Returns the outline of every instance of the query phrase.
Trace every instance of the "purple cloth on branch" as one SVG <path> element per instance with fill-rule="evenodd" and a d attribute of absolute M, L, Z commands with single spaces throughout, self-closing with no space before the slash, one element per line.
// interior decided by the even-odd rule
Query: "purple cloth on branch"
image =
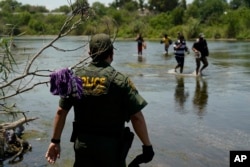
<path fill-rule="evenodd" d="M 68 68 L 63 68 L 65 69 L 58 70 L 50 74 L 50 83 L 51 87 L 50 88 L 50 92 L 54 95 L 59 95 L 64 98 L 68 97 L 70 95 L 79 99 L 81 98 L 82 94 L 82 80 L 78 77 L 75 76 L 72 70 Z"/>

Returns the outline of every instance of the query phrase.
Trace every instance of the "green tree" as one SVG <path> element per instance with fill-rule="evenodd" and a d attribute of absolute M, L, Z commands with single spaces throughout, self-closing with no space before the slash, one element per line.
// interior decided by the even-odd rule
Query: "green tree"
<path fill-rule="evenodd" d="M 181 0 L 180 3 L 180 5 L 178 5 L 186 10 L 187 9 L 187 5 L 186 0 Z"/>
<path fill-rule="evenodd" d="M 70 13 L 71 10 L 69 6 L 65 5 L 61 6 L 58 8 L 51 11 L 54 12 L 64 12 L 66 14 Z"/>
<path fill-rule="evenodd" d="M 232 38 L 236 37 L 239 25 L 238 24 L 238 15 L 236 13 L 230 12 L 226 15 L 225 19 L 224 19 L 228 26 L 227 27 L 225 34 L 227 38 Z"/>
<path fill-rule="evenodd" d="M 249 9 L 250 5 L 250 1 L 248 0 L 231 0 L 230 3 L 229 2 L 231 8 L 233 9 L 237 9 L 241 7 L 248 7 Z"/>
<path fill-rule="evenodd" d="M 250 18 L 249 20 L 250 16 L 250 9 L 248 8 L 242 8 L 238 10 L 237 13 L 239 13 L 239 17 L 241 18 L 240 23 L 241 21 L 241 25 L 243 25 L 245 29 L 249 29 L 250 25 Z"/>
<path fill-rule="evenodd" d="M 250 1 L 248 0 L 244 0 L 246 7 L 250 8 Z"/>
<path fill-rule="evenodd" d="M 136 9 L 140 8 L 138 2 L 134 0 L 116 0 L 110 4 L 110 7 L 117 9 L 123 9 L 133 11 L 138 10 Z M 144 0 L 139 0 L 142 1 Z"/>
<path fill-rule="evenodd" d="M 126 3 L 132 2 L 132 0 L 116 0 L 116 7 L 123 8 Z"/>
<path fill-rule="evenodd" d="M 43 24 L 39 26 L 42 27 L 43 27 L 43 32 L 46 34 L 51 34 L 49 35 L 56 34 L 60 31 L 60 26 L 61 28 L 66 18 L 66 16 L 64 15 L 55 15 L 49 14 L 44 20 Z M 42 30 L 37 30 L 40 31 Z"/>
<path fill-rule="evenodd" d="M 157 11 L 158 12 L 163 12 L 170 11 L 177 7 L 179 5 L 178 0 L 163 0 L 165 1 L 161 0 L 148 0 L 149 6 L 150 9 L 153 10 Z"/>
<path fill-rule="evenodd" d="M 7 0 L 3 1 L 0 1 L 0 5 L 1 9 L 7 12 L 15 12 L 15 10 L 21 6 L 21 3 L 16 2 L 18 1 L 12 0 Z"/>
<path fill-rule="evenodd" d="M 121 10 L 112 9 L 114 10 L 108 10 L 110 11 L 106 14 L 108 15 L 115 20 L 118 24 L 119 25 L 121 25 L 123 23 L 123 19 L 125 19 L 122 14 L 123 12 L 122 8 Z"/>
<path fill-rule="evenodd" d="M 231 0 L 230 3 L 230 7 L 233 9 L 237 9 L 241 6 L 243 6 L 243 2 L 245 1 L 241 0 Z"/>
<path fill-rule="evenodd" d="M 193 5 L 194 5 L 198 8 L 199 12 L 200 19 L 202 23 L 208 22 L 210 17 L 212 17 L 214 19 L 218 18 L 223 14 L 225 10 L 227 5 L 226 0 L 194 0 Z"/>
<path fill-rule="evenodd" d="M 138 0 L 139 2 L 139 7 L 141 10 L 142 12 L 144 8 L 144 0 Z"/>
<path fill-rule="evenodd" d="M 38 33 L 39 35 L 40 33 L 45 34 L 43 33 L 44 31 L 44 24 L 38 20 L 33 18 L 32 18 L 29 23 L 28 25 L 30 29 L 31 29 L 34 34 Z"/>
<path fill-rule="evenodd" d="M 23 12 L 21 13 L 18 15 L 17 16 L 18 27 L 19 26 L 29 25 L 28 24 L 32 16 L 31 15 L 29 12 Z"/>
<path fill-rule="evenodd" d="M 49 12 L 48 8 L 47 10 L 45 6 L 38 6 L 28 5 L 24 5 L 22 6 L 19 8 L 18 7 L 18 12 L 23 12 L 27 11 L 25 12 L 36 13 L 44 13 Z"/>
<path fill-rule="evenodd" d="M 187 17 L 195 18 L 199 19 L 197 18 L 200 18 L 200 11 L 198 6 L 193 4 L 191 4 L 187 9 L 186 11 Z"/>
<path fill-rule="evenodd" d="M 75 1 L 72 5 L 71 3 L 71 8 L 75 11 L 76 12 L 81 11 L 82 13 L 82 7 L 85 6 L 83 7 L 89 6 L 88 0 L 75 0 Z M 73 9 L 78 9 L 76 10 Z"/>
<path fill-rule="evenodd" d="M 178 25 L 183 24 L 184 14 L 184 8 L 180 7 L 175 8 L 172 12 L 172 19 L 173 17 L 172 21 L 174 25 Z"/>
<path fill-rule="evenodd" d="M 165 31 L 166 31 L 171 28 L 172 24 L 171 23 L 171 16 L 167 13 L 159 13 L 161 14 L 154 16 L 156 17 L 152 17 L 149 21 L 150 28 L 151 26 L 154 29 Z"/>
<path fill-rule="evenodd" d="M 92 7 L 95 12 L 98 16 L 102 16 L 106 15 L 107 11 L 105 5 L 99 2 L 94 2 L 92 5 Z"/>
<path fill-rule="evenodd" d="M 135 11 L 140 8 L 138 6 L 140 5 L 135 1 L 131 1 L 129 2 L 128 2 L 123 5 L 123 9 L 127 10 L 128 11 Z"/>

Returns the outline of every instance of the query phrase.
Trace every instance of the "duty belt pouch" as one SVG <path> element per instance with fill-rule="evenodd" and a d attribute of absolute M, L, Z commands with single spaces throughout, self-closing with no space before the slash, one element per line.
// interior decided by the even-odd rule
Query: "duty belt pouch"
<path fill-rule="evenodd" d="M 134 137 L 134 133 L 130 131 L 130 128 L 129 127 L 125 127 L 123 134 L 123 140 L 122 138 L 123 142 L 122 145 L 121 156 L 122 160 L 125 160 L 129 151 L 129 150 L 131 147 Z"/>
<path fill-rule="evenodd" d="M 73 130 L 71 135 L 70 142 L 75 142 L 75 141 L 77 137 L 77 135 L 78 131 L 77 133 L 78 129 L 77 131 L 78 126 L 77 128 L 77 123 L 75 122 L 73 122 Z"/>

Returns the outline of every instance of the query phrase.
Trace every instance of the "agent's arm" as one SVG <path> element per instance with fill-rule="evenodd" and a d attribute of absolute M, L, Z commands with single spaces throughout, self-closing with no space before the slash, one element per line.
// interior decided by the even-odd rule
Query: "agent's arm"
<path fill-rule="evenodd" d="M 135 131 L 135 132 L 142 142 L 143 143 L 142 148 L 142 154 L 139 155 L 135 157 L 135 159 L 127 166 L 130 167 L 137 167 L 142 163 L 146 163 L 150 162 L 153 158 L 154 157 L 154 153 L 153 148 L 149 139 L 148 133 L 145 120 L 143 115 L 142 112 L 139 112 L 131 116 L 131 120 L 133 127 Z"/>
<path fill-rule="evenodd" d="M 60 158 L 60 140 L 61 136 L 65 123 L 68 112 L 60 107 L 59 107 L 55 116 L 54 121 L 54 128 L 52 137 L 51 142 L 49 146 L 45 156 L 48 162 L 52 164 L 54 164 L 56 162 L 57 158 Z"/>
<path fill-rule="evenodd" d="M 135 131 L 135 132 L 141 141 L 142 141 L 143 145 L 150 146 L 151 144 L 150 140 L 149 139 L 146 123 L 146 122 L 143 115 L 141 111 L 131 116 L 131 122 Z"/>

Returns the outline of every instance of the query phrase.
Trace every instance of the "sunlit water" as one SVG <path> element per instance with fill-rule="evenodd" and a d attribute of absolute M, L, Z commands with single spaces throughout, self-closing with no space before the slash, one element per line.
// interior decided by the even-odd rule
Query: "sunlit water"
<path fill-rule="evenodd" d="M 204 72 L 204 77 L 186 76 L 180 76 L 168 73 L 168 71 L 174 68 L 176 64 L 172 47 L 169 55 L 164 55 L 164 46 L 158 41 L 147 41 L 147 49 L 143 51 L 143 61 L 137 61 L 136 41 L 117 41 L 115 44 L 116 49 L 113 65 L 117 70 L 129 75 L 141 94 L 149 103 L 143 111 L 146 119 L 151 140 L 153 144 L 155 152 L 155 156 L 152 162 L 140 166 L 145 167 L 229 167 L 229 150 L 250 150 L 250 130 L 249 126 L 250 106 L 250 95 L 249 91 L 250 87 L 250 50 L 249 43 L 245 42 L 222 42 L 208 41 L 208 45 L 210 50 L 210 54 L 208 58 L 209 66 Z M 53 118 L 58 105 L 58 97 L 50 94 L 49 87 L 44 85 L 37 88 L 21 96 L 14 99 L 20 108 L 25 111 L 29 111 L 27 117 L 39 117 L 39 119 L 29 123 L 26 127 L 25 134 L 33 147 L 33 151 L 25 154 L 23 162 L 11 166 L 26 167 L 40 167 L 49 166 L 44 157 L 46 151 L 49 143 L 52 131 Z M 47 69 L 58 69 L 70 66 L 87 56 L 88 49 L 86 48 L 71 52 L 60 52 L 50 48 L 44 52 L 40 58 L 34 62 L 35 66 L 32 68 Z M 18 48 L 16 57 L 20 66 L 24 66 L 27 57 L 33 55 L 52 39 L 34 38 L 27 39 L 17 39 L 15 42 Z M 63 167 L 72 166 L 74 159 L 73 145 L 69 142 L 72 128 L 71 123 L 73 119 L 73 112 L 71 112 L 67 120 L 67 123 L 63 133 L 61 146 L 62 150 L 61 157 L 54 166 Z M 54 44 L 56 46 L 68 50 L 76 48 L 86 43 L 79 37 L 68 37 Z M 193 74 L 195 67 L 195 62 L 192 51 L 188 56 L 186 54 L 184 72 L 186 74 Z M 136 155 L 141 153 L 141 144 L 138 138 L 136 137 L 126 162 L 130 162 Z M 186 42 L 191 49 L 193 40 Z M 36 79 L 36 81 L 45 80 L 49 78 Z M 5 166 L 10 166 L 6 161 Z"/>

